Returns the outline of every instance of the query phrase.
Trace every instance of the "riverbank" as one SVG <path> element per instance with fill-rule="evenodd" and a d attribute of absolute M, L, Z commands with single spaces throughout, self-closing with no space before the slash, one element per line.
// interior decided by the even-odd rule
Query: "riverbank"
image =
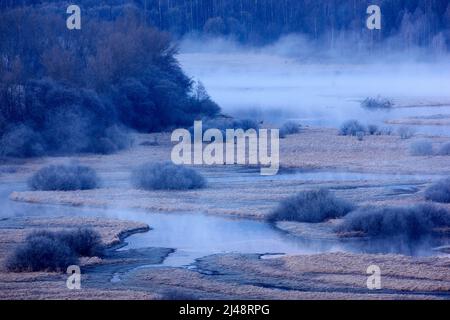
<path fill-rule="evenodd" d="M 207 256 L 198 260 L 191 269 L 153 268 L 133 270 L 124 277 L 121 286 L 125 288 L 129 286 L 141 289 L 150 288 L 157 291 L 168 291 L 179 297 L 191 299 L 360 299 L 448 299 L 450 290 L 450 258 L 436 258 L 418 259 L 395 255 L 374 255 L 339 253 L 290 256 L 278 258 L 261 259 L 260 255 L 251 255 L 231 254 Z M 371 265 L 378 265 L 381 270 L 382 290 L 368 290 L 367 285 L 367 268 Z"/>
<path fill-rule="evenodd" d="M 131 267 L 138 263 L 149 264 L 160 264 L 173 250 L 162 248 L 152 248 L 146 255 L 146 259 L 139 259 L 138 251 L 131 255 L 123 255 L 115 250 L 124 244 L 124 240 L 127 236 L 141 232 L 147 232 L 150 228 L 146 224 L 128 221 L 89 217 L 51 216 L 34 216 L 17 216 L 0 219 L 0 299 L 103 299 L 107 300 L 116 299 L 160 299 L 161 295 L 133 290 L 125 290 L 103 289 L 94 280 L 102 274 L 98 271 L 91 270 L 110 270 L 109 279 L 113 276 L 112 268 L 118 269 Z M 36 230 L 50 230 L 54 231 L 64 229 L 79 228 L 88 227 L 98 231 L 105 246 L 109 248 L 105 257 L 81 258 L 80 264 L 82 275 L 82 290 L 69 290 L 66 286 L 67 275 L 53 272 L 8 272 L 5 268 L 5 261 L 18 245 L 22 243 L 28 234 Z M 108 283 L 107 275 L 103 273 L 104 281 Z"/>

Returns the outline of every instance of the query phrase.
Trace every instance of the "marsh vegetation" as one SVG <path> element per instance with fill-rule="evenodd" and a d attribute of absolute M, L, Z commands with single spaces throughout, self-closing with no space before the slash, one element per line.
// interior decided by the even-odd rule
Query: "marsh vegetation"
<path fill-rule="evenodd" d="M 206 179 L 194 169 L 174 164 L 169 162 L 163 163 L 146 163 L 134 169 L 131 176 L 131 181 L 136 188 L 147 190 L 183 190 L 200 189 L 206 187 Z"/>
<path fill-rule="evenodd" d="M 98 188 L 100 182 L 96 172 L 96 171 L 89 167 L 75 164 L 71 164 L 67 165 L 51 165 L 42 168 L 32 175 L 28 181 L 28 184 L 31 190 L 52 191 L 86 190 Z"/>
<path fill-rule="evenodd" d="M 80 228 L 75 230 L 57 232 L 45 230 L 34 232 L 27 236 L 24 243 L 16 248 L 10 257 L 6 260 L 6 266 L 9 271 L 19 272 L 52 271 L 65 272 L 67 267 L 78 263 L 79 257 L 90 257 L 103 255 L 104 248 L 102 244 L 100 235 L 95 231 L 91 229 Z"/>

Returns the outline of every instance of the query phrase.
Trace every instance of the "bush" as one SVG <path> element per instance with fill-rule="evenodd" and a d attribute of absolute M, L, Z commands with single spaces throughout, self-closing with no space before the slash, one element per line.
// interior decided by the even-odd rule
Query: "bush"
<path fill-rule="evenodd" d="M 258 130 L 260 126 L 258 122 L 254 120 L 248 119 L 243 119 L 239 120 L 234 120 L 231 129 L 242 129 L 245 131 L 249 129 L 251 129 Z"/>
<path fill-rule="evenodd" d="M 119 127 L 115 110 L 107 110 L 112 108 L 108 100 L 91 90 L 70 88 L 65 85 L 49 79 L 27 81 L 23 87 L 28 103 L 26 107 L 21 107 L 7 114 L 6 118 L 10 124 L 5 132 L 0 132 L 1 144 L 0 153 L 5 156 L 24 157 L 30 157 L 48 154 L 66 154 L 91 152 L 110 153 L 130 146 L 126 142 L 129 138 L 127 132 Z M 0 107 L 0 113 L 7 112 Z"/>
<path fill-rule="evenodd" d="M 166 163 L 158 163 L 154 164 L 150 163 L 145 164 L 133 170 L 131 178 L 133 184 L 136 188 L 148 190 L 179 190 L 198 189 L 206 186 L 206 179 L 196 171 L 193 169 L 181 166 L 175 165 L 172 163 L 168 162 Z"/>
<path fill-rule="evenodd" d="M 398 129 L 398 133 L 401 139 L 409 139 L 413 137 L 415 133 L 415 130 L 409 127 L 403 126 Z"/>
<path fill-rule="evenodd" d="M 378 126 L 373 124 L 369 125 L 368 124 L 367 130 L 370 135 L 380 135 L 381 133 L 381 131 L 380 131 Z"/>
<path fill-rule="evenodd" d="M 47 238 L 52 240 L 61 242 L 69 247 L 73 252 L 79 256 L 88 257 L 99 256 L 103 256 L 104 247 L 102 243 L 100 234 L 96 231 L 90 228 L 78 228 L 74 230 L 67 230 L 56 232 L 46 230 L 34 232 L 29 235 L 26 239 L 27 242 L 35 238 Z"/>
<path fill-rule="evenodd" d="M 75 230 L 55 232 L 46 230 L 34 232 L 27 236 L 23 245 L 18 247 L 13 254 L 7 261 L 7 269 L 11 271 L 65 271 L 68 266 L 74 264 L 78 264 L 78 257 L 83 256 L 83 257 L 102 256 L 104 252 L 104 247 L 101 242 L 101 237 L 97 231 L 87 228 L 80 228 Z"/>
<path fill-rule="evenodd" d="M 6 266 L 8 270 L 16 272 L 25 271 L 33 272 L 38 271 L 65 271 L 69 265 L 77 264 L 78 260 L 76 254 L 64 243 L 50 237 L 35 235 L 27 239 L 25 243 L 17 248 L 9 259 L 7 259 Z"/>
<path fill-rule="evenodd" d="M 321 190 L 309 191 L 303 191 L 292 197 L 288 198 L 280 203 L 278 207 L 269 217 L 269 221 L 292 221 L 316 223 L 325 221 L 329 219 L 338 218 L 343 216 L 352 210 L 353 210 L 354 206 L 346 201 L 337 198 L 326 189 L 319 189 Z"/>
<path fill-rule="evenodd" d="M 438 155 L 445 156 L 450 156 L 450 142 L 448 143 L 446 143 L 441 146 L 438 152 Z"/>
<path fill-rule="evenodd" d="M 414 156 L 428 156 L 433 154 L 433 150 L 432 143 L 426 140 L 420 140 L 422 141 L 417 141 L 412 143 L 410 146 L 410 154 Z"/>
<path fill-rule="evenodd" d="M 0 155 L 8 157 L 30 157 L 39 156 L 44 154 L 44 144 L 42 139 L 40 135 L 28 127 L 24 125 L 19 125 L 8 129 L 3 136 L 0 135 Z"/>
<path fill-rule="evenodd" d="M 379 96 L 375 98 L 367 98 L 363 101 L 361 102 L 361 106 L 368 109 L 372 110 L 379 109 L 389 109 L 393 107 L 393 102 L 388 99 Z"/>
<path fill-rule="evenodd" d="M 357 132 L 356 136 L 358 140 L 359 141 L 363 141 L 364 139 L 365 133 L 361 131 L 360 131 L 358 132 Z"/>
<path fill-rule="evenodd" d="M 116 125 L 113 125 L 105 130 L 103 137 L 97 139 L 91 142 L 89 146 L 89 150 L 96 153 L 105 154 L 111 154 L 130 147 L 133 143 L 133 140 L 130 136 L 127 129 L 121 127 Z"/>
<path fill-rule="evenodd" d="M 301 125 L 296 122 L 292 121 L 288 121 L 282 125 L 279 132 L 281 137 L 283 138 L 287 136 L 287 135 L 296 134 L 300 132 L 300 129 Z"/>
<path fill-rule="evenodd" d="M 356 120 L 348 120 L 341 125 L 340 130 L 340 135 L 347 136 L 356 136 L 361 132 L 365 133 L 367 131 L 365 127 L 360 123 Z"/>
<path fill-rule="evenodd" d="M 450 178 L 446 178 L 435 183 L 425 190 L 425 199 L 433 201 L 443 203 L 450 203 Z"/>
<path fill-rule="evenodd" d="M 73 231 L 66 231 L 58 233 L 57 236 L 60 240 L 66 244 L 77 254 L 84 257 L 102 256 L 104 251 L 104 247 L 102 243 L 100 234 L 96 231 L 92 229 L 88 228 L 80 228 Z"/>
<path fill-rule="evenodd" d="M 378 135 L 387 135 L 389 136 L 393 134 L 393 129 L 390 127 L 384 127 L 382 128 L 381 128 L 377 134 Z"/>
<path fill-rule="evenodd" d="M 97 187 L 99 183 L 99 180 L 95 171 L 89 167 L 77 165 L 51 165 L 41 169 L 30 178 L 28 182 L 29 186 L 32 190 L 53 191 L 85 190 L 89 189 L 93 189 Z"/>
<path fill-rule="evenodd" d="M 386 207 L 376 208 L 368 207 L 359 209 L 350 213 L 345 217 L 343 223 L 335 230 L 338 232 L 352 232 L 361 233 L 366 236 L 377 237 L 405 236 L 412 239 L 417 239 L 423 236 L 430 235 L 436 228 L 445 227 L 450 227 L 450 213 L 444 209 L 437 208 L 430 205 L 418 205 L 410 207 Z"/>

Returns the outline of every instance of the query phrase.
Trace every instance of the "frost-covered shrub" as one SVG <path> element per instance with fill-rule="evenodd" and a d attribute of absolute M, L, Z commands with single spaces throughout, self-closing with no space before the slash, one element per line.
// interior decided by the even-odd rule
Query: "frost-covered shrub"
<path fill-rule="evenodd" d="M 68 245 L 77 255 L 84 257 L 102 256 L 104 251 L 104 246 L 103 246 L 100 234 L 96 231 L 92 229 L 88 228 L 79 228 L 79 229 L 68 231 L 63 231 L 56 234 L 57 238 L 61 241 Z"/>
<path fill-rule="evenodd" d="M 425 194 L 425 199 L 433 201 L 443 203 L 450 203 L 450 178 L 446 178 L 439 181 L 433 184 L 428 188 L 426 189 Z"/>
<path fill-rule="evenodd" d="M 292 221 L 318 223 L 331 219 L 341 217 L 353 210 L 354 206 L 348 202 L 344 200 L 336 198 L 331 192 L 325 189 L 318 190 L 303 191 L 281 202 L 268 219 L 271 221 Z"/>
<path fill-rule="evenodd" d="M 44 154 L 44 149 L 45 145 L 41 135 L 30 128 L 24 125 L 18 125 L 8 129 L 2 137 L 0 133 L 0 156 L 13 157 L 30 157 L 39 156 Z"/>
<path fill-rule="evenodd" d="M 86 190 L 96 188 L 99 184 L 99 180 L 95 171 L 91 168 L 79 165 L 49 165 L 51 166 L 44 167 L 35 173 L 28 181 L 29 186 L 32 190 L 53 191 Z"/>
<path fill-rule="evenodd" d="M 378 126 L 373 124 L 369 125 L 368 124 L 367 131 L 370 135 L 380 135 L 381 133 L 381 132 Z"/>
<path fill-rule="evenodd" d="M 389 135 L 389 136 L 393 134 L 393 128 L 391 127 L 384 127 L 380 130 L 380 134 L 383 135 Z"/>
<path fill-rule="evenodd" d="M 93 229 L 89 228 L 78 228 L 73 230 L 53 231 L 43 230 L 34 232 L 29 235 L 26 239 L 26 241 L 32 240 L 33 238 L 40 237 L 38 238 L 45 237 L 57 241 L 61 242 L 68 246 L 76 255 L 84 257 L 103 256 L 104 247 L 102 243 L 100 234 Z"/>
<path fill-rule="evenodd" d="M 301 125 L 298 123 L 294 121 L 288 121 L 281 126 L 279 133 L 280 137 L 285 138 L 287 135 L 296 134 L 300 132 Z"/>
<path fill-rule="evenodd" d="M 6 266 L 9 271 L 19 272 L 52 271 L 65 271 L 68 266 L 78 263 L 78 258 L 74 251 L 70 249 L 68 245 L 56 239 L 49 237 L 36 235 L 27 239 L 25 243 L 16 248 L 12 255 L 6 260 Z"/>
<path fill-rule="evenodd" d="M 206 179 L 194 169 L 181 166 L 168 162 L 166 163 L 146 163 L 133 170 L 131 177 L 131 181 L 136 188 L 148 190 L 179 190 L 198 189 L 206 186 Z"/>
<path fill-rule="evenodd" d="M 403 126 L 398 129 L 398 133 L 401 139 L 409 139 L 413 137 L 415 133 L 415 130 L 412 128 L 405 126 Z"/>
<path fill-rule="evenodd" d="M 365 132 L 361 131 L 360 131 L 356 133 L 356 138 L 357 136 L 358 141 L 362 141 L 364 140 Z"/>
<path fill-rule="evenodd" d="M 46 230 L 38 231 L 32 233 L 28 235 L 23 245 L 19 246 L 7 260 L 6 265 L 7 269 L 11 271 L 65 271 L 68 266 L 74 264 L 78 264 L 78 257 L 83 257 L 102 256 L 104 252 L 104 247 L 101 241 L 100 235 L 97 231 L 87 228 L 79 228 L 79 229 L 54 232 Z"/>
<path fill-rule="evenodd" d="M 340 233 L 358 233 L 365 236 L 378 237 L 405 236 L 412 239 L 416 239 L 431 234 L 437 228 L 446 227 L 450 227 L 450 214 L 447 210 L 428 205 L 417 205 L 409 207 L 383 207 L 377 208 L 371 207 L 361 208 L 346 215 L 342 224 L 337 227 L 336 231 Z"/>
<path fill-rule="evenodd" d="M 390 100 L 389 99 L 378 96 L 374 98 L 367 98 L 361 102 L 361 106 L 370 110 L 383 109 L 390 109 L 393 107 L 394 103 Z"/>
<path fill-rule="evenodd" d="M 419 140 L 421 141 L 416 141 L 411 144 L 410 147 L 410 154 L 414 156 L 428 156 L 433 154 L 433 149 L 432 144 L 430 141 L 424 140 Z"/>
<path fill-rule="evenodd" d="M 127 129 L 114 125 L 104 130 L 104 135 L 98 139 L 91 142 L 89 149 L 96 153 L 105 154 L 111 154 L 130 147 L 133 143 L 133 139 L 131 137 Z"/>
<path fill-rule="evenodd" d="M 239 120 L 234 120 L 233 123 L 232 129 L 242 129 L 245 131 L 249 129 L 253 129 L 258 130 L 260 126 L 258 122 L 259 121 L 257 121 L 250 119 L 243 119 Z"/>
<path fill-rule="evenodd" d="M 364 134 L 367 130 L 366 127 L 356 120 L 348 120 L 341 125 L 339 133 L 344 136 L 356 136 L 359 132 L 363 132 Z"/>

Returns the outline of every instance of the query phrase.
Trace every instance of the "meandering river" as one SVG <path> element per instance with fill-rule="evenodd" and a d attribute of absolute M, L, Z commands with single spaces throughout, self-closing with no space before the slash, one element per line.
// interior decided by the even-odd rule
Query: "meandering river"
<path fill-rule="evenodd" d="M 432 255 L 437 253 L 431 249 L 434 244 L 427 240 L 420 243 L 412 243 L 408 241 L 399 239 L 395 241 L 343 241 L 336 239 L 321 239 L 294 237 L 276 228 L 268 222 L 250 219 L 236 218 L 208 214 L 175 212 L 167 213 L 155 213 L 142 210 L 131 209 L 75 207 L 58 205 L 46 205 L 16 202 L 9 200 L 8 196 L 13 191 L 26 190 L 26 185 L 22 183 L 0 183 L 0 199 L 3 208 L 2 217 L 42 215 L 49 216 L 73 215 L 82 216 L 95 216 L 124 219 L 146 223 L 152 228 L 149 232 L 134 234 L 126 239 L 127 245 L 119 250 L 124 250 L 151 247 L 161 247 L 172 248 L 176 250 L 164 261 L 164 265 L 173 267 L 188 266 L 198 258 L 212 254 L 227 253 L 256 253 L 269 255 L 286 254 L 308 254 L 341 251 L 352 252 L 400 253 L 410 255 Z M 348 181 L 389 179 L 397 181 L 416 181 L 420 184 L 420 178 L 437 178 L 432 176 L 421 177 L 405 175 L 397 175 L 333 172 L 298 172 L 291 174 L 281 174 L 276 178 L 285 179 L 311 181 Z M 246 173 L 236 172 L 234 176 L 219 177 L 215 179 L 241 179 Z M 252 176 L 262 179 L 260 176 L 247 173 L 247 179 Z"/>

